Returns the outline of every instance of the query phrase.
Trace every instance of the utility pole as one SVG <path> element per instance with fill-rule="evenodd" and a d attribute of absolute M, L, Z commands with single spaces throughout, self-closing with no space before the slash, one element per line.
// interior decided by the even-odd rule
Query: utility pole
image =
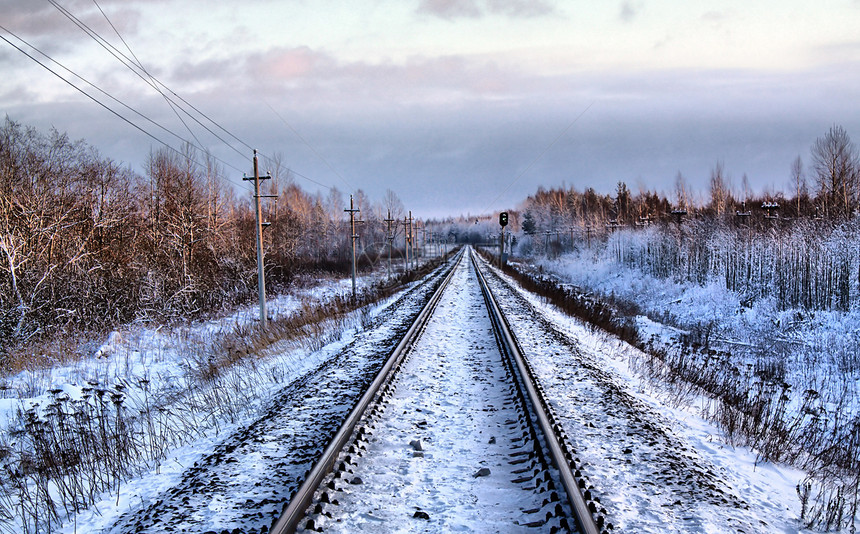
<path fill-rule="evenodd" d="M 403 225 L 404 223 L 405 245 L 405 251 L 406 257 L 405 259 L 407 271 L 411 270 L 410 258 L 414 264 L 414 253 L 411 249 L 412 243 L 412 225 L 413 217 L 410 209 L 409 216 L 404 218 Z"/>
<path fill-rule="evenodd" d="M 387 223 L 388 256 L 388 277 L 391 278 L 392 272 L 392 247 L 393 243 L 394 235 L 392 231 L 392 223 L 394 223 L 394 219 L 391 218 L 390 208 L 388 211 L 388 217 L 383 221 Z"/>
<path fill-rule="evenodd" d="M 413 220 L 412 214 L 410 209 L 409 214 L 409 241 L 411 249 L 412 268 L 414 271 L 417 265 L 416 258 L 416 251 L 414 235 L 413 230 Z"/>
<path fill-rule="evenodd" d="M 353 201 L 353 195 L 350 195 L 350 205 L 349 209 L 343 209 L 350 214 L 351 241 L 352 245 L 352 296 L 354 300 L 356 296 L 356 241 L 359 237 L 356 232 L 356 223 L 360 223 L 364 221 L 355 220 L 355 213 L 361 212 L 359 208 L 354 208 Z"/>
<path fill-rule="evenodd" d="M 257 153 L 254 149 L 253 163 L 253 178 L 243 177 L 243 181 L 254 181 L 254 187 L 255 210 L 256 220 L 256 240 L 257 256 L 258 278 L 258 291 L 260 320 L 263 328 L 267 328 L 267 315 L 265 293 L 264 257 L 263 252 L 263 227 L 271 224 L 267 222 L 262 222 L 261 207 L 261 198 L 273 198 L 277 195 L 260 195 L 260 180 L 271 179 L 271 174 L 261 177 L 259 174 Z"/>
<path fill-rule="evenodd" d="M 408 233 L 409 223 L 408 219 L 405 215 L 402 223 L 404 226 L 404 256 L 405 254 L 404 263 L 405 261 L 404 267 L 406 272 L 410 271 L 409 258 L 409 231 Z"/>

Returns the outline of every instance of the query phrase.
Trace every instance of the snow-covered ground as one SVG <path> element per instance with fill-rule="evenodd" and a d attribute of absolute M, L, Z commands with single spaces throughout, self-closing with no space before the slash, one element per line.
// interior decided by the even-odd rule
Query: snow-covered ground
<path fill-rule="evenodd" d="M 506 298 L 503 307 L 557 415 L 585 466 L 584 471 L 603 503 L 617 531 L 633 533 L 693 532 L 804 533 L 800 520 L 800 504 L 794 487 L 804 478 L 804 473 L 784 466 L 757 462 L 755 453 L 744 447 L 731 447 L 720 431 L 700 416 L 702 405 L 691 404 L 675 407 L 675 402 L 667 402 L 667 395 L 631 370 L 644 355 L 638 350 L 604 332 L 597 331 L 549 306 L 540 298 L 521 290 L 517 291 L 527 304 Z M 549 324 L 559 333 L 555 336 L 538 335 Z M 500 291 L 507 287 L 497 281 L 492 285 Z"/>
<path fill-rule="evenodd" d="M 259 309 L 255 306 L 245 306 L 223 317 L 175 327 L 130 325 L 123 329 L 112 332 L 91 356 L 66 365 L 20 372 L 16 375 L 2 378 L 4 398 L 0 398 L 0 428 L 5 428 L 16 410 L 39 404 L 47 405 L 52 399 L 47 391 L 59 388 L 79 397 L 81 388 L 94 381 L 107 386 L 119 382 L 133 383 L 142 378 L 168 383 L 182 380 L 186 360 L 193 356 L 194 347 L 224 336 L 236 329 L 249 326 L 259 318 Z M 271 318 L 291 315 L 307 302 L 316 303 L 351 291 L 351 279 L 326 281 L 285 295 L 276 296 L 267 300 L 267 309 Z M 362 277 L 357 280 L 360 288 L 372 283 L 372 278 Z"/>
<path fill-rule="evenodd" d="M 655 278 L 636 269 L 625 267 L 603 253 L 586 249 L 578 253 L 565 255 L 553 260 L 543 258 L 535 262 L 543 271 L 590 293 L 615 297 L 639 305 L 643 315 L 637 319 L 646 341 L 652 335 L 667 339 L 692 331 L 707 332 L 709 341 L 716 347 L 731 351 L 741 357 L 775 365 L 796 394 L 813 388 L 827 402 L 839 403 L 852 408 L 851 413 L 860 413 L 860 362 L 857 355 L 860 339 L 860 308 L 845 312 L 817 310 L 779 309 L 774 299 L 764 298 L 750 302 L 741 295 L 727 289 L 721 280 L 711 280 L 703 284 Z"/>
<path fill-rule="evenodd" d="M 244 421 L 260 412 L 283 385 L 306 373 L 348 340 L 350 332 L 344 332 L 341 339 L 319 351 L 312 351 L 301 341 L 278 345 L 280 352 L 272 351 L 229 369 L 216 380 L 200 381 L 198 375 L 201 359 L 209 358 L 211 348 L 226 336 L 245 330 L 257 320 L 257 306 L 248 306 L 223 317 L 175 327 L 130 326 L 112 333 L 90 357 L 68 365 L 22 373 L 3 379 L 5 398 L 0 399 L 0 446 L 15 450 L 19 447 L 18 438 L 8 432 L 19 427 L 18 413 L 30 411 L 38 418 L 44 417 L 59 404 L 66 413 L 73 413 L 72 405 L 91 403 L 96 389 L 121 400 L 127 413 L 133 414 L 158 407 L 158 414 L 153 420 L 164 427 L 164 443 L 134 468 L 135 478 L 115 485 L 87 512 L 71 515 L 65 529 L 69 532 L 95 532 L 111 524 L 112 518 L 175 484 L 184 471 L 209 453 Z M 271 299 L 267 302 L 270 317 L 276 318 L 297 313 L 306 305 L 316 305 L 351 291 L 351 279 L 321 280 L 316 284 Z M 10 523 L 0 523 L 0 532 L 22 529 L 19 518 Z M 358 278 L 359 289 L 368 286 L 376 279 L 375 275 Z M 217 402 L 207 402 L 206 396 L 218 397 L 225 408 L 211 409 Z M 194 413 L 192 408 L 206 403 L 212 411 Z M 390 300 L 375 307 L 375 315 L 389 305 Z M 0 461 L 7 462 L 15 456 L 0 455 Z M 357 325 L 362 321 L 357 315 L 352 322 Z"/>
<path fill-rule="evenodd" d="M 800 504 L 794 488 L 805 474 L 783 466 L 757 462 L 754 450 L 729 445 L 720 431 L 701 417 L 708 405 L 705 398 L 689 398 L 680 405 L 663 390 L 635 372 L 644 354 L 609 335 L 596 331 L 546 305 L 541 299 L 520 291 L 521 297 L 508 299 L 506 308 L 521 319 L 513 322 L 550 397 L 558 419 L 565 423 L 595 493 L 599 496 L 618 532 L 756 532 L 801 533 Z M 5 398 L 0 400 L 0 422 L 5 429 L 20 407 L 46 407 L 59 395 L 80 399 L 90 381 L 124 394 L 131 406 L 140 406 L 146 395 L 169 395 L 185 388 L 189 366 L 211 340 L 253 321 L 256 310 L 251 306 L 228 317 L 179 328 L 130 328 L 114 333 L 91 358 L 69 366 L 6 378 Z M 299 345 L 279 348 L 279 354 L 236 369 L 237 379 L 258 388 L 245 410 L 208 422 L 193 441 L 170 449 L 163 457 L 142 467 L 139 477 L 103 494 L 92 510 L 75 515 L 63 526 L 64 533 L 109 531 L 121 513 L 155 500 L 176 487 L 189 467 L 222 453 L 224 440 L 258 414 L 284 383 L 302 376 L 332 356 L 354 339 L 357 329 L 316 352 Z M 388 450 L 404 469 L 387 474 L 379 485 L 403 485 L 398 495 L 410 495 L 396 512 L 413 514 L 417 505 L 431 517 L 476 530 L 506 531 L 483 527 L 461 500 L 470 486 L 484 482 L 473 478 L 470 470 L 480 459 L 461 465 L 456 473 L 445 473 L 445 465 L 433 467 L 433 460 L 446 459 L 457 443 L 439 447 L 442 438 L 410 422 L 403 422 L 401 444 Z M 637 275 L 601 267 L 583 273 L 581 265 L 544 264 L 582 287 L 605 288 L 616 294 L 656 292 L 655 301 L 673 306 L 691 300 L 712 311 L 714 303 L 730 311 L 736 304 L 713 289 L 677 289 L 667 283 L 659 290 Z M 449 389 L 407 389 L 391 403 L 402 411 L 416 401 L 429 410 L 427 417 L 442 418 L 442 406 L 459 405 Z M 306 299 L 318 301 L 349 290 L 350 279 L 323 284 L 310 290 L 269 302 L 273 314 L 293 314 Z M 447 342 L 466 331 L 475 312 L 468 306 L 469 290 L 450 292 L 458 311 L 450 313 L 439 328 L 448 331 Z M 366 515 L 368 504 L 359 495 L 374 484 L 373 465 L 352 497 L 340 497 L 341 502 Z M 213 526 L 230 510 L 226 500 L 215 496 L 200 513 Z M 453 354 L 468 352 L 481 355 L 485 348 L 467 343 L 465 347 L 445 346 Z M 428 490 L 433 483 L 458 477 L 463 478 L 437 494 Z M 415 457 L 408 441 L 424 438 L 425 458 Z M 434 497 L 437 503 L 451 503 L 457 514 L 434 510 Z M 439 372 L 414 361 L 413 375 Z M 451 421 L 457 425 L 469 425 L 467 410 Z M 469 377 L 468 365 L 454 374 L 463 380 Z M 244 479 L 252 481 L 255 468 L 249 466 Z M 683 291 L 704 291 L 698 299 Z M 376 314 L 391 304 L 380 304 Z M 557 331 L 547 335 L 547 324 Z M 373 513 L 383 513 L 381 504 Z"/>

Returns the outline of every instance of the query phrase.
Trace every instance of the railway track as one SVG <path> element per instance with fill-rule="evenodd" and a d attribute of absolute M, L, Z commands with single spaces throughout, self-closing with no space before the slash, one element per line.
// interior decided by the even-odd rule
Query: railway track
<path fill-rule="evenodd" d="M 99 532 L 114 534 L 146 532 L 237 533 L 256 534 L 299 531 L 356 532 L 422 531 L 539 532 L 676 532 L 707 531 L 762 532 L 769 523 L 750 514 L 750 508 L 716 467 L 698 454 L 695 447 L 672 431 L 672 423 L 642 401 L 608 370 L 600 351 L 627 350 L 584 325 L 553 318 L 543 305 L 481 260 L 465 261 L 460 254 L 453 269 L 440 268 L 372 314 L 374 319 L 314 356 L 318 363 L 278 391 L 261 415 L 227 433 L 211 453 L 202 454 L 157 492 L 122 495 L 122 510 Z"/>
<path fill-rule="evenodd" d="M 351 334 L 351 338 L 328 349 L 321 363 L 281 388 L 258 417 L 230 431 L 210 453 L 201 456 L 185 468 L 154 497 L 143 501 L 133 495 L 124 498 L 126 510 L 102 532 L 114 534 L 178 532 L 203 534 L 209 532 L 239 532 L 250 534 L 269 532 L 273 519 L 280 514 L 359 396 L 378 373 L 387 355 L 403 336 L 427 300 L 447 273 L 445 266 L 441 266 L 420 283 L 407 290 L 377 315 L 370 326 Z"/>
<path fill-rule="evenodd" d="M 584 499 L 576 461 L 503 314 L 481 272 L 480 264 L 470 252 L 470 262 L 462 255 L 404 335 L 366 391 L 356 403 L 270 531 L 277 534 L 321 530 L 335 532 L 414 530 L 444 532 L 461 529 L 505 532 L 572 531 L 594 534 L 601 531 L 603 518 L 597 502 Z"/>

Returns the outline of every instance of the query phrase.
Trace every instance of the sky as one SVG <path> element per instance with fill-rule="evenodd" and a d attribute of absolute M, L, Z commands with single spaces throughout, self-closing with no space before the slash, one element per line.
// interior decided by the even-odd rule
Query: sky
<path fill-rule="evenodd" d="M 671 194 L 679 171 L 694 190 L 706 196 L 710 172 L 719 161 L 738 190 L 745 174 L 756 192 L 790 191 L 790 163 L 799 155 L 809 167 L 811 145 L 836 123 L 860 143 L 860 0 L 725 0 L 720 2 L 651 0 L 588 2 L 576 0 L 247 0 L 241 3 L 191 0 L 0 0 L 0 35 L 45 62 L 13 33 L 140 113 L 219 158 L 229 180 L 241 183 L 242 172 L 251 173 L 251 148 L 268 157 L 278 154 L 309 192 L 335 187 L 345 194 L 360 190 L 379 201 L 390 188 L 417 217 L 492 213 L 517 206 L 540 186 L 590 188 L 610 194 L 621 180 L 633 191 L 650 190 Z M 145 160 L 160 144 L 69 86 L 6 42 L 0 40 L 0 114 L 44 131 L 52 127 L 94 145 L 100 153 L 145 174 Z M 236 137 L 211 127 L 228 145 L 186 118 L 195 139 L 160 95 L 78 28 L 59 8 L 71 13 L 128 56 L 127 45 L 149 73 Z M 55 66 L 51 66 L 125 117 L 176 148 L 181 142 Z"/>

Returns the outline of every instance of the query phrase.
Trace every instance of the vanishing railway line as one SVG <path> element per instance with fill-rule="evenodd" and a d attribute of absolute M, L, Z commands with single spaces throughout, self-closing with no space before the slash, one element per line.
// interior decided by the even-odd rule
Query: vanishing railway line
<path fill-rule="evenodd" d="M 443 265 L 390 304 L 369 325 L 324 359 L 324 363 L 281 388 L 260 417 L 234 430 L 212 451 L 187 468 L 158 497 L 130 508 L 106 531 L 115 534 L 146 532 L 246 533 L 255 534 L 301 530 L 357 531 L 386 532 L 399 529 L 444 532 L 463 526 L 472 531 L 519 532 L 599 532 L 587 505 L 599 512 L 600 503 L 583 501 L 568 445 L 532 382 L 525 363 L 516 359 L 519 349 L 481 275 L 476 260 L 466 261 L 463 251 L 448 268 Z M 410 508 L 410 514 L 385 515 L 376 503 L 368 515 L 362 500 L 379 503 L 384 499 L 381 486 Z M 385 473 L 386 453 L 413 465 L 400 465 L 400 473 Z M 404 443 L 390 424 L 404 428 L 409 438 Z M 376 448 L 400 439 L 400 444 L 381 452 Z"/>
<path fill-rule="evenodd" d="M 599 532 L 595 517 L 603 524 L 595 502 L 585 502 L 574 460 L 561 428 L 557 425 L 476 260 L 463 261 L 463 253 L 347 417 L 270 532 L 281 534 L 302 530 L 385 532 L 398 529 L 444 532 L 460 529 L 507 532 L 556 531 Z"/>
<path fill-rule="evenodd" d="M 568 320 L 554 325 L 523 293 L 471 253 L 461 252 L 448 267 L 441 266 L 388 304 L 339 343 L 324 348 L 317 365 L 280 389 L 260 417 L 231 431 L 212 451 L 184 469 L 156 496 L 131 507 L 103 533 L 172 532 L 269 534 L 299 531 L 354 532 L 420 531 L 425 532 L 670 532 L 705 531 L 715 525 L 750 534 L 766 523 L 750 516 L 748 506 L 709 463 L 669 429 L 669 423 L 617 383 L 593 352 L 620 349 Z"/>

